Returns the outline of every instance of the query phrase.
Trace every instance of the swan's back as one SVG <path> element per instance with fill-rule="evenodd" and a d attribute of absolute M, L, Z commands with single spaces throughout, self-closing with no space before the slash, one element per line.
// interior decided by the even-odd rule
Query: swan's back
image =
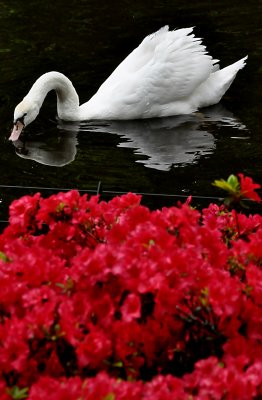
<path fill-rule="evenodd" d="M 170 31 L 167 25 L 157 32 L 146 37 L 138 47 L 121 63 L 101 86 L 98 91 L 89 102 L 81 106 L 83 114 L 93 112 L 93 118 L 98 118 L 102 114 L 105 119 L 132 119 L 168 116 L 180 114 L 188 114 L 196 110 L 199 106 L 198 102 L 202 95 L 200 88 L 204 85 L 205 89 L 204 96 L 208 94 L 208 103 L 215 104 L 215 97 L 213 102 L 206 83 L 212 77 L 212 82 L 216 81 L 213 76 L 219 69 L 218 61 L 207 54 L 206 49 L 201 40 L 192 33 L 193 28 L 188 28 Z M 215 88 L 217 99 L 221 92 L 221 97 L 224 93 L 222 89 Z M 196 91 L 197 96 L 193 97 Z"/>
<path fill-rule="evenodd" d="M 146 74 L 151 71 L 151 76 L 158 71 L 159 74 L 158 79 L 162 84 L 164 78 L 171 79 L 177 90 L 177 97 L 189 95 L 193 89 L 206 79 L 213 69 L 213 64 L 219 60 L 213 60 L 211 56 L 207 54 L 205 46 L 201 44 L 201 39 L 197 39 L 192 32 L 194 28 L 186 28 L 177 30 L 169 31 L 168 26 L 165 26 L 155 33 L 147 36 L 137 48 L 121 63 L 104 83 L 101 87 L 102 88 L 112 84 L 114 80 L 119 78 L 119 74 L 123 75 L 130 74 L 137 74 L 141 69 L 144 73 L 144 79 L 146 78 Z"/>

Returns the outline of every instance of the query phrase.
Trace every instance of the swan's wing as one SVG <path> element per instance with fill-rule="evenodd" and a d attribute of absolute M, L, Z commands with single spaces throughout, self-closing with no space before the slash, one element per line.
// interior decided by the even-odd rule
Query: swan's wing
<path fill-rule="evenodd" d="M 176 101 L 190 96 L 198 86 L 208 78 L 214 69 L 214 64 L 219 60 L 213 60 L 211 56 L 206 53 L 206 48 L 202 43 L 201 39 L 195 37 L 192 33 L 193 28 L 167 32 L 165 38 L 156 46 L 153 59 L 149 62 L 148 67 L 144 65 L 144 79 L 151 88 L 153 94 L 156 94 L 160 86 L 166 90 L 162 90 L 162 102 L 166 103 L 170 101 Z"/>
<path fill-rule="evenodd" d="M 154 116 L 154 106 L 159 116 L 161 107 L 163 107 L 163 115 L 165 115 L 164 107 L 171 107 L 176 102 L 184 102 L 189 108 L 190 104 L 187 100 L 197 87 L 209 77 L 216 67 L 214 64 L 219 60 L 214 60 L 206 51 L 206 47 L 202 44 L 201 39 L 196 38 L 192 32 L 194 28 L 188 28 L 170 31 L 167 25 L 155 33 L 146 37 L 142 42 L 114 71 L 99 89 L 93 100 L 97 100 L 98 105 L 101 101 L 110 103 L 112 111 L 121 109 L 124 117 L 126 107 L 127 115 L 132 110 L 135 116 L 139 107 L 140 113 L 140 117 L 147 116 Z M 194 110 L 188 109 L 187 113 Z M 133 117 L 130 113 L 128 116 Z"/>

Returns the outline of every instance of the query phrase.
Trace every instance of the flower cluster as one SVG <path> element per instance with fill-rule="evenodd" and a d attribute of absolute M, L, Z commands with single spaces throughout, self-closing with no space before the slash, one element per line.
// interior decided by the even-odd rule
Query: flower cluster
<path fill-rule="evenodd" d="M 173 207 L 152 211 L 140 204 L 140 197 L 132 193 L 114 198 L 110 202 L 99 201 L 98 197 L 81 196 L 76 190 L 43 198 L 38 194 L 23 197 L 10 204 L 10 224 L 0 236 L 0 400 L 20 399 L 37 400 L 45 399 L 54 400 L 100 400 L 239 399 L 248 400 L 262 397 L 262 217 L 256 214 L 247 216 L 213 204 L 200 212 L 190 207 L 190 201 Z"/>

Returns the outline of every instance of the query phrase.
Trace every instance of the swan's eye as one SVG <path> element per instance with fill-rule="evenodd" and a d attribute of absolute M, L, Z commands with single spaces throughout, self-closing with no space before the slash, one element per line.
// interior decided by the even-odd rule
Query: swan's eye
<path fill-rule="evenodd" d="M 27 114 L 28 113 L 24 113 L 22 117 L 18 118 L 14 121 L 14 125 L 15 124 L 18 122 L 20 122 L 24 125 L 25 125 L 24 122 L 24 118 Z"/>

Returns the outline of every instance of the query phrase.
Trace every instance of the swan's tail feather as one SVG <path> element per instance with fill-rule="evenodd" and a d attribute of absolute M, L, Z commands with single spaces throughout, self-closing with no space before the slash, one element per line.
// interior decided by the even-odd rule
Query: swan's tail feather
<path fill-rule="evenodd" d="M 247 60 L 248 56 L 247 56 L 232 64 L 220 70 L 213 73 L 214 77 L 218 79 L 218 83 L 220 87 L 221 95 L 220 99 L 228 89 L 232 83 L 236 76 L 237 72 L 241 69 L 246 65 L 245 61 Z"/>
<path fill-rule="evenodd" d="M 203 83 L 197 90 L 194 97 L 194 102 L 198 103 L 198 107 L 204 107 L 212 105 L 217 104 L 225 93 L 229 88 L 236 76 L 237 72 L 241 69 L 246 65 L 245 61 L 247 60 L 248 56 L 246 56 L 238 61 L 220 70 L 220 69 L 216 70 L 216 64 L 213 66 L 215 67 L 208 80 Z"/>
<path fill-rule="evenodd" d="M 232 64 L 220 70 L 220 76 L 224 78 L 225 82 L 228 81 L 231 83 L 235 77 L 238 71 L 243 68 L 246 64 L 245 60 L 246 61 L 248 57 L 249 56 L 247 56 Z"/>

